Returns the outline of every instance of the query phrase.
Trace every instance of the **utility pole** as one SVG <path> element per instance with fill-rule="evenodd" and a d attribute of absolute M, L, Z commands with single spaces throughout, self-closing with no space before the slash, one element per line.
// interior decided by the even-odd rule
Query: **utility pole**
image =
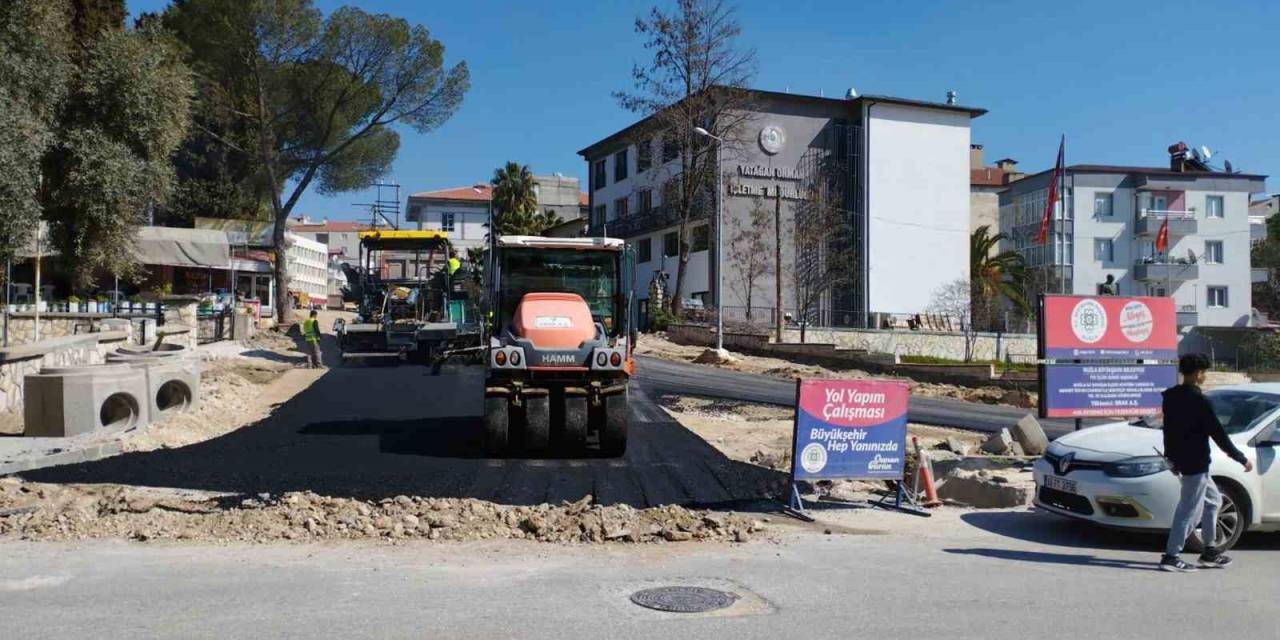
<path fill-rule="evenodd" d="M 782 248 L 781 219 L 780 211 L 781 207 L 781 194 L 780 189 L 775 192 L 775 268 L 774 272 L 775 280 L 775 341 L 779 343 L 783 342 L 784 320 L 783 321 Z"/>

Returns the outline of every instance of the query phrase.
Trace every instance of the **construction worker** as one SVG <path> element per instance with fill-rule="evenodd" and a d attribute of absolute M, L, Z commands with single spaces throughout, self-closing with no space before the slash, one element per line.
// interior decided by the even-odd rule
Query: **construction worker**
<path fill-rule="evenodd" d="M 302 332 L 304 337 L 308 343 L 309 351 L 308 355 L 309 359 L 309 368 L 323 368 L 320 349 L 320 330 L 317 316 L 318 312 L 314 309 L 310 311 L 308 319 L 304 320 L 302 324 Z"/>
<path fill-rule="evenodd" d="M 461 263 L 457 256 L 456 250 L 450 249 L 449 257 L 447 261 L 447 271 L 449 276 L 451 276 L 461 267 Z"/>

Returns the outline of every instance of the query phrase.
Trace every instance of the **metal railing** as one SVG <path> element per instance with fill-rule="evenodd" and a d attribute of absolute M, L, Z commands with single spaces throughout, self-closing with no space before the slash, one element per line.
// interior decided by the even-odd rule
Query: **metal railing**
<path fill-rule="evenodd" d="M 632 213 L 624 217 L 601 223 L 597 221 L 592 221 L 587 230 L 588 236 L 603 236 L 626 238 L 679 224 L 681 215 L 677 207 L 658 206 L 646 211 Z M 696 212 L 689 220 L 698 220 L 709 217 L 713 209 L 707 208 Z"/>
<path fill-rule="evenodd" d="M 1168 219 L 1172 220 L 1187 219 L 1196 219 L 1196 209 L 1178 210 L 1167 210 L 1143 208 L 1138 210 L 1138 218 L 1144 218 L 1153 217 L 1159 219 Z"/>

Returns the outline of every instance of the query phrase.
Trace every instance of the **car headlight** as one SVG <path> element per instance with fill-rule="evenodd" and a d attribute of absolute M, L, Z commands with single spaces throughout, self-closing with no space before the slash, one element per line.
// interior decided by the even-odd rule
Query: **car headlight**
<path fill-rule="evenodd" d="M 1105 464 L 1102 469 L 1106 475 L 1114 477 L 1139 477 L 1151 475 L 1171 469 L 1169 462 L 1162 456 L 1139 456 Z"/>

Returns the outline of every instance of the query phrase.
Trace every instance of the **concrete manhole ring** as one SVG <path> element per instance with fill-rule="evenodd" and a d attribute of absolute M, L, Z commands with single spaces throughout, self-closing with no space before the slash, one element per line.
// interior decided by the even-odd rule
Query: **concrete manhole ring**
<path fill-rule="evenodd" d="M 737 601 L 739 596 L 733 593 L 709 588 L 688 586 L 664 586 L 635 592 L 629 597 L 634 604 L 654 610 L 679 613 L 695 613 L 712 611 L 729 607 Z"/>

